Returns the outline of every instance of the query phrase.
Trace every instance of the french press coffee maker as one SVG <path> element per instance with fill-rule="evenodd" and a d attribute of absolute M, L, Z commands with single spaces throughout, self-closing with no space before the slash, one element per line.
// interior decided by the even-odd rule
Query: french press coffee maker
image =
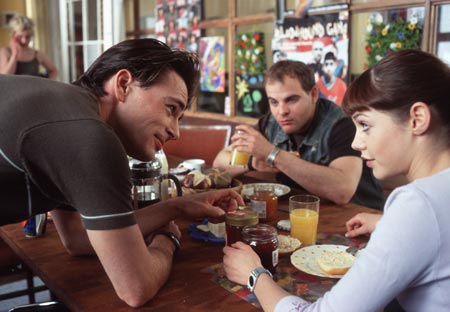
<path fill-rule="evenodd" d="M 148 162 L 142 162 L 135 160 L 130 161 L 130 166 L 132 182 L 133 208 L 138 209 L 156 203 L 162 200 L 162 195 L 163 179 L 169 179 L 173 181 L 176 187 L 177 192 L 177 196 L 182 196 L 182 188 L 178 179 L 173 174 L 162 174 L 161 171 L 162 166 L 159 160 L 156 159 Z"/>

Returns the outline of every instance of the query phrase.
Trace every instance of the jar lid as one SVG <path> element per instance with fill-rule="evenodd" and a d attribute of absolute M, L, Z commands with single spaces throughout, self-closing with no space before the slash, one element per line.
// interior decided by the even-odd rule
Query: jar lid
<path fill-rule="evenodd" d="M 277 238 L 277 236 L 278 232 L 277 232 L 276 228 L 268 224 L 256 224 L 258 225 L 253 225 L 245 226 L 242 231 L 242 235 L 243 239 L 244 242 L 248 242 L 256 240 L 259 241 L 269 241 Z"/>
<path fill-rule="evenodd" d="M 242 226 L 258 224 L 259 221 L 257 212 L 247 208 L 245 209 L 240 209 L 226 214 L 226 224 L 234 226 Z"/>

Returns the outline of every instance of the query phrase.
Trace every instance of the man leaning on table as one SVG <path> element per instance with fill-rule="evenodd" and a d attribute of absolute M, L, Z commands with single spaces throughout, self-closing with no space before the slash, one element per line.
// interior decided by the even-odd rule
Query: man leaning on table
<path fill-rule="evenodd" d="M 320 98 L 313 71 L 302 62 L 287 60 L 276 62 L 266 74 L 265 87 L 271 111 L 259 120 L 257 129 L 248 125 L 240 125 L 235 128 L 240 131 L 232 136 L 232 144 L 220 152 L 214 160 L 214 167 L 226 168 L 232 175 L 238 175 L 252 169 L 260 171 L 277 172 L 277 179 L 282 183 L 295 187 L 300 187 L 311 193 L 341 204 L 352 202 L 381 210 L 384 202 L 381 187 L 372 174 L 369 168 L 364 165 L 359 153 L 350 147 L 355 133 L 355 127 L 350 118 L 346 117 L 338 106 L 331 102 Z M 234 148 L 252 155 L 247 168 L 238 167 L 229 165 L 231 152 Z"/>
<path fill-rule="evenodd" d="M 131 197 L 131 182 L 127 154 L 144 161 L 153 159 L 156 151 L 162 148 L 166 141 L 179 138 L 178 123 L 196 90 L 199 73 L 198 59 L 192 54 L 179 50 L 172 50 L 166 45 L 154 39 L 125 40 L 104 52 L 73 86 L 36 77 L 0 75 L 0 186 L 0 225 L 18 222 L 36 214 L 50 211 L 62 242 L 71 255 L 97 254 L 118 296 L 130 306 L 139 307 L 152 298 L 166 281 L 171 270 L 173 253 L 179 248 L 180 231 L 173 220 L 179 217 L 221 216 L 225 210 L 244 204 L 238 193 L 224 190 L 177 198 L 133 211 Z M 45 245 L 45 237 L 35 243 Z"/>

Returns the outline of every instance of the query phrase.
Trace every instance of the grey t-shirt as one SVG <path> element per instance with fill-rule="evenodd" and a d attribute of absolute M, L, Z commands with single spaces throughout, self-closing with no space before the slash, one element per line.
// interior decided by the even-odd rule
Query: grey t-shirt
<path fill-rule="evenodd" d="M 21 221 L 33 215 L 61 207 L 71 207 L 81 213 L 84 226 L 88 229 L 109 229 L 125 227 L 136 223 L 132 207 L 130 174 L 125 150 L 119 139 L 112 129 L 100 119 L 97 100 L 93 95 L 79 87 L 35 77 L 0 75 L 0 159 L 0 225 Z"/>

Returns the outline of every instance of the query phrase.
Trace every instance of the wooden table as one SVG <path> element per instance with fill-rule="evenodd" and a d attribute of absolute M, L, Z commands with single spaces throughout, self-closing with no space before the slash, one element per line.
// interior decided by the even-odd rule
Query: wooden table
<path fill-rule="evenodd" d="M 0 235 L 14 251 L 45 283 L 52 292 L 73 311 L 83 311 L 96 312 L 113 311 L 117 312 L 133 310 L 120 300 L 116 295 L 98 259 L 94 257 L 72 257 L 67 254 L 59 239 L 53 224 L 49 222 L 46 235 L 36 238 L 25 238 L 21 227 L 17 224 L 0 227 Z M 208 279 L 207 275 L 200 271 L 222 261 L 222 244 L 199 241 L 191 238 L 188 231 L 188 225 L 193 222 L 189 220 L 177 220 L 183 235 L 182 239 L 183 249 L 175 256 L 172 273 L 168 281 L 154 298 L 138 311 L 260 311 L 252 305 Z M 376 212 L 375 210 L 352 204 L 341 206 L 324 203 L 320 208 L 319 231 L 338 233 L 345 233 L 344 222 L 359 212 Z M 280 208 L 285 210 L 287 206 L 287 195 L 280 200 Z M 278 219 L 288 219 L 288 213 L 278 210 Z M 251 175 L 249 181 L 255 178 Z M 241 180 L 246 181 L 245 176 Z"/>

